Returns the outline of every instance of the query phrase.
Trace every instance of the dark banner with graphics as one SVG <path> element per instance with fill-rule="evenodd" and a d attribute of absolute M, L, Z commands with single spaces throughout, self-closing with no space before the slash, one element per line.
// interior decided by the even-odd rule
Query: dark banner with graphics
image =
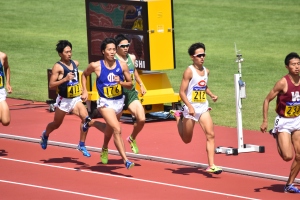
<path fill-rule="evenodd" d="M 103 59 L 102 55 L 100 51 L 100 46 L 103 40 L 108 37 L 114 38 L 117 34 L 124 34 L 130 41 L 129 53 L 136 55 L 136 61 L 135 65 L 137 69 L 144 70 L 150 70 L 149 46 L 148 23 L 148 18 L 147 3 L 140 1 L 109 0 L 86 0 L 86 14 L 87 28 L 88 50 L 89 62 L 93 62 L 98 60 Z"/>

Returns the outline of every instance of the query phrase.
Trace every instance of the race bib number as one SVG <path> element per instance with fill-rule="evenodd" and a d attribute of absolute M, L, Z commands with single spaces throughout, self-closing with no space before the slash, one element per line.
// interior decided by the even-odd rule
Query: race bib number
<path fill-rule="evenodd" d="M 131 79 L 133 82 L 134 78 L 134 71 L 133 70 L 129 70 Z"/>
<path fill-rule="evenodd" d="M 135 84 L 135 81 L 134 70 L 129 70 L 131 79 L 132 80 L 132 84 Z"/>
<path fill-rule="evenodd" d="M 201 103 L 205 103 L 207 99 L 206 95 L 206 91 L 204 90 L 202 89 L 204 88 L 198 87 L 194 87 L 192 93 L 192 102 Z"/>
<path fill-rule="evenodd" d="M 2 75 L 1 74 L 0 72 L 0 88 L 3 88 L 4 84 L 4 80 Z"/>
<path fill-rule="evenodd" d="M 285 108 L 285 117 L 296 117 L 300 115 L 300 105 L 296 105 L 290 106 L 287 105 Z"/>
<path fill-rule="evenodd" d="M 122 88 L 120 84 L 117 84 L 115 85 L 103 87 L 103 89 L 105 97 L 110 98 L 112 98 L 122 95 Z"/>
<path fill-rule="evenodd" d="M 71 98 L 76 97 L 80 95 L 80 86 L 78 82 L 74 83 L 70 85 L 67 86 L 67 98 Z"/>

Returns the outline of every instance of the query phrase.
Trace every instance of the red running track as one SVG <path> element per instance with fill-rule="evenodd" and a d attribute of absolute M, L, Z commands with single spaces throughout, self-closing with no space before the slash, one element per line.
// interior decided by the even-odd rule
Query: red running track
<path fill-rule="evenodd" d="M 4 139 L 0 139 L 0 149 L 3 153 L 0 158 L 1 174 L 0 188 L 7 188 L 4 194 L 8 195 L 8 199 L 17 199 L 29 195 L 33 195 L 34 199 L 40 199 L 38 195 L 47 196 L 59 195 L 59 199 L 76 199 L 93 198 L 77 194 L 73 194 L 52 190 L 57 189 L 95 195 L 117 199 L 199 199 L 199 197 L 209 199 L 239 198 L 208 192 L 211 191 L 235 195 L 248 198 L 267 199 L 295 198 L 299 199 L 298 195 L 282 193 L 284 182 L 239 175 L 225 172 L 218 176 L 208 174 L 200 168 L 142 160 L 133 160 L 138 164 L 130 171 L 125 169 L 119 156 L 110 155 L 109 165 L 101 165 L 99 158 L 99 153 L 92 152 L 92 157 L 88 159 L 83 157 L 77 150 L 51 146 L 44 152 L 36 143 L 23 142 Z M 193 141 L 187 145 L 182 142 L 178 135 L 174 121 L 162 121 L 158 122 L 147 122 L 137 140 L 141 154 L 175 159 L 206 164 L 205 139 L 200 127 L 196 126 Z M 228 156 L 224 154 L 219 154 L 215 156 L 216 164 L 225 167 L 283 176 L 288 176 L 290 163 L 285 163 L 278 157 L 274 139 L 267 134 L 263 134 L 257 131 L 250 131 L 244 130 L 244 141 L 248 144 L 264 145 L 266 149 L 266 153 L 243 153 L 236 156 Z M 6 127 L 0 126 L 1 133 L 38 139 L 48 123 L 53 120 L 53 113 L 48 113 L 48 105 L 40 102 L 34 102 L 12 99 L 7 99 L 10 106 L 12 120 L 10 126 Z M 74 144 L 78 144 L 79 134 L 79 119 L 72 115 L 67 115 L 61 127 L 50 135 L 50 141 L 64 142 Z M 236 128 L 221 127 L 215 126 L 216 146 L 237 146 Z M 103 134 L 91 128 L 86 142 L 88 146 L 101 148 L 103 139 Z M 123 138 L 127 138 L 132 128 L 132 124 L 122 123 Z M 40 163 L 50 165 L 57 165 L 70 168 L 71 170 L 35 164 Z M 15 189 L 26 192 L 22 195 L 16 196 Z M 5 158 L 29 161 L 31 164 L 18 161 L 9 160 Z M 17 185 L 19 182 L 34 185 L 30 186 Z M 111 142 L 109 148 L 115 150 L 113 142 Z M 36 186 L 50 187 L 50 189 L 41 189 Z M 126 149 L 130 152 L 129 144 L 125 143 Z M 62 198 L 62 195 L 74 195 L 67 198 Z M 173 184 L 166 187 L 163 183 Z M 123 179 L 130 176 L 135 179 Z M 39 194 L 34 194 L 31 190 L 35 190 Z M 44 176 L 50 178 L 46 181 Z M 1 177 L 9 177 L 7 180 Z M 17 167 L 14 171 L 12 166 Z"/>
<path fill-rule="evenodd" d="M 130 170 L 126 169 L 119 156 L 109 155 L 109 164 L 104 165 L 99 162 L 99 153 L 92 152 L 92 158 L 87 158 L 83 157 L 80 152 L 73 149 L 60 147 L 51 146 L 46 151 L 40 148 L 40 144 L 7 139 L 0 139 L 1 148 L 0 151 L 0 167 L 1 165 L 0 177 L 1 199 L 94 199 L 98 198 L 103 199 L 190 199 L 299 199 L 299 195 L 287 194 L 282 193 L 283 184 L 273 180 L 233 174 L 225 172 L 219 175 L 214 175 L 207 173 L 201 169 L 159 162 L 134 159 L 136 166 Z"/>

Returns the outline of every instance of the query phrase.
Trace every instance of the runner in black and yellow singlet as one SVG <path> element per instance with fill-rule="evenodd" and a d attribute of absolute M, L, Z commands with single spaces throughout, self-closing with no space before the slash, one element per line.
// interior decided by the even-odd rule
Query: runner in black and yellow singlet
<path fill-rule="evenodd" d="M 56 104 L 55 115 L 53 121 L 48 124 L 46 128 L 43 132 L 41 138 L 40 144 L 42 149 L 46 149 L 48 140 L 50 133 L 59 128 L 63 121 L 66 114 L 71 112 L 77 116 L 81 119 L 80 128 L 80 136 L 79 143 L 77 148 L 84 156 L 89 157 L 91 156 L 87 150 L 85 146 L 85 142 L 89 126 L 95 126 L 96 128 L 95 123 L 99 125 L 104 123 L 96 122 L 89 117 L 87 110 L 85 106 L 82 102 L 81 95 L 81 86 L 79 83 L 79 75 L 78 70 L 79 62 L 75 60 L 71 60 L 72 54 L 72 45 L 69 41 L 65 40 L 60 40 L 56 46 L 56 50 L 61 59 L 54 64 L 49 82 L 49 88 L 57 88 L 58 95 L 56 99 Z"/>
<path fill-rule="evenodd" d="M 66 77 L 68 74 L 69 73 L 73 73 L 74 75 L 74 79 L 67 81 L 63 83 L 58 86 L 58 93 L 61 97 L 68 98 L 72 98 L 80 96 L 81 94 L 80 86 L 79 81 L 79 75 L 77 67 L 74 61 L 70 60 L 73 69 L 69 69 L 66 65 L 60 62 L 56 62 L 63 67 L 63 74 L 62 79 Z"/>

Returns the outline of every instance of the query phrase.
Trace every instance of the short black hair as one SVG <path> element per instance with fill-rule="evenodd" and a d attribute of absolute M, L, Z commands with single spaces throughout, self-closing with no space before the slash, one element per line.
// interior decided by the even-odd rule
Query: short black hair
<path fill-rule="evenodd" d="M 297 58 L 300 59 L 299 55 L 295 52 L 292 52 L 288 54 L 285 58 L 284 62 L 286 66 L 288 66 L 291 59 Z"/>
<path fill-rule="evenodd" d="M 129 37 L 128 39 L 124 34 L 119 34 L 116 36 L 115 37 L 117 47 L 119 45 L 121 41 L 126 40 L 130 43 Z"/>
<path fill-rule="evenodd" d="M 58 53 L 62 53 L 64 49 L 64 48 L 68 46 L 72 49 L 72 44 L 67 40 L 59 40 L 56 46 L 56 50 Z"/>
<path fill-rule="evenodd" d="M 204 53 L 205 51 L 205 45 L 203 43 L 199 42 L 197 43 L 195 43 L 190 46 L 188 50 L 188 54 L 191 56 L 194 55 L 196 50 L 200 48 L 204 49 Z"/>
<path fill-rule="evenodd" d="M 116 47 L 116 42 L 114 38 L 105 38 L 102 42 L 100 48 L 101 52 L 106 49 L 107 44 L 111 44 L 111 43 L 115 44 Z"/>

